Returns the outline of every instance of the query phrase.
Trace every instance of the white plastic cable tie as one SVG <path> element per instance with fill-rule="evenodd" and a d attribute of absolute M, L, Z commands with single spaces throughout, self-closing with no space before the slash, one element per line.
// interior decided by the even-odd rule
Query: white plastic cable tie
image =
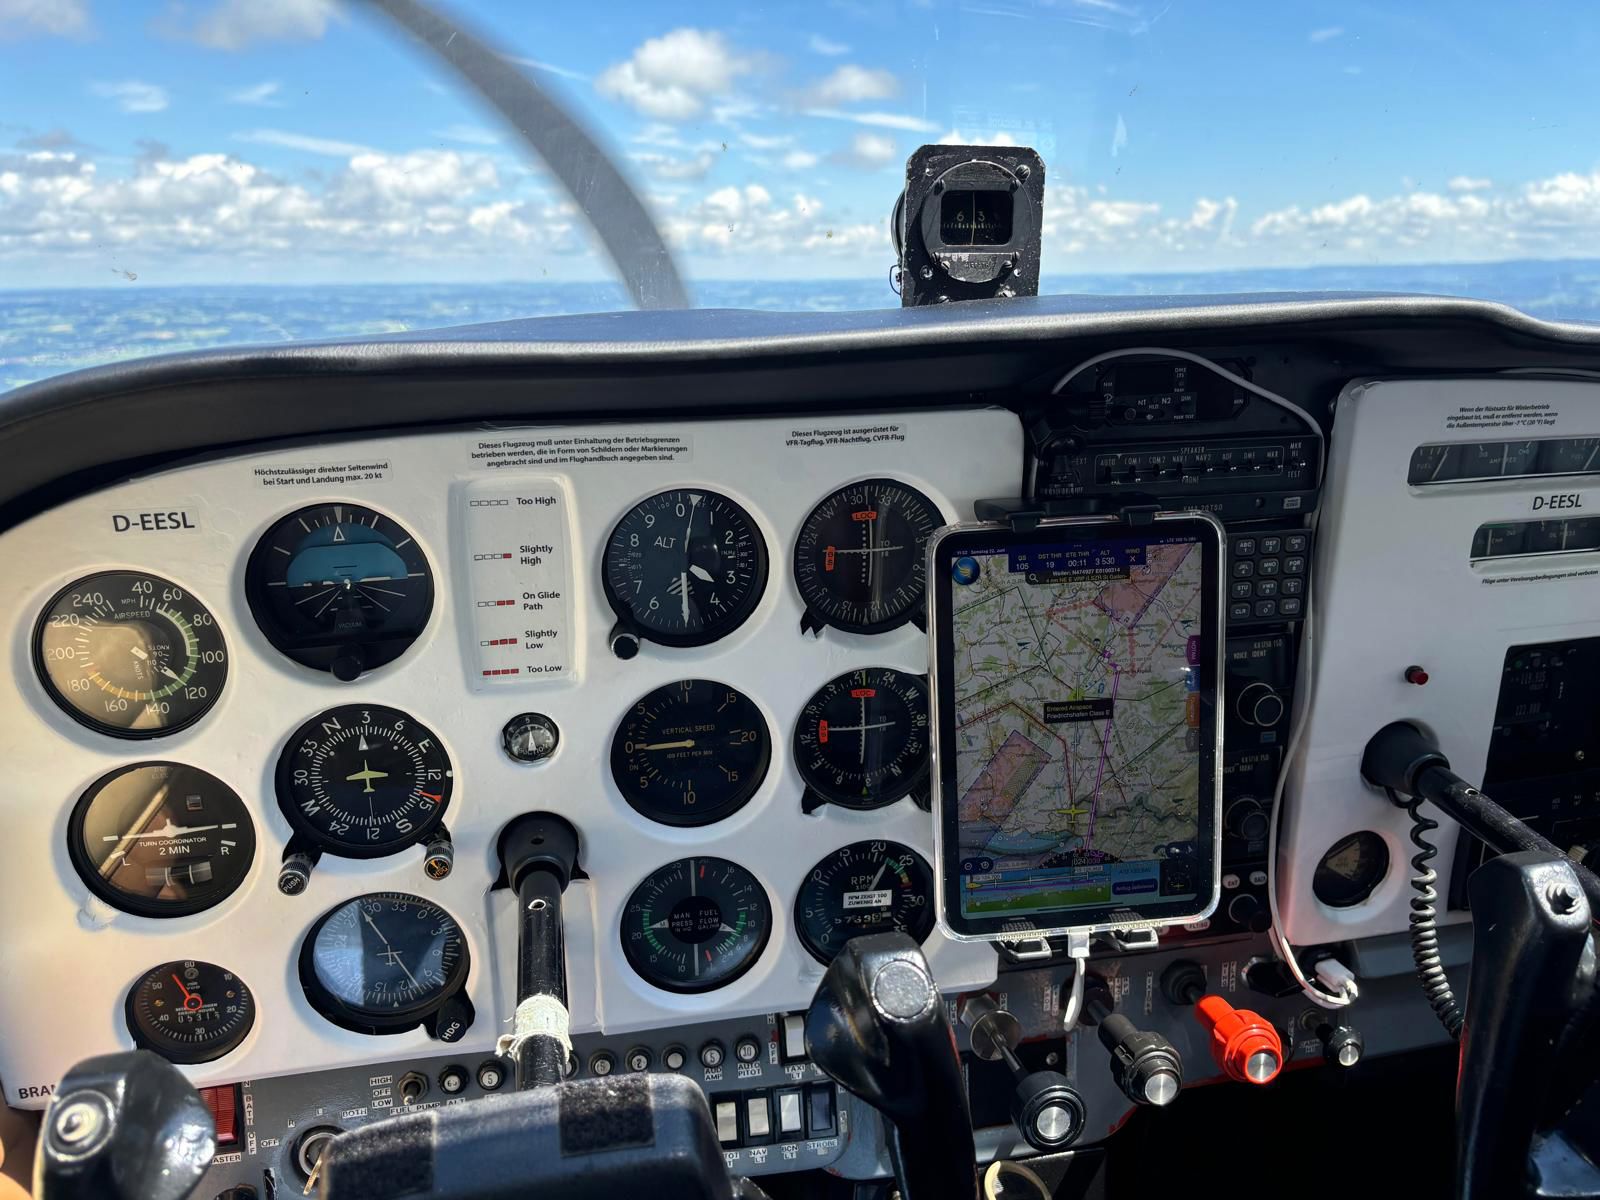
<path fill-rule="evenodd" d="M 512 1032 L 501 1036 L 496 1042 L 496 1053 L 514 1060 L 521 1044 L 531 1038 L 540 1036 L 553 1038 L 559 1042 L 565 1052 L 563 1061 L 571 1056 L 573 1050 L 570 1034 L 570 1014 L 561 1000 L 552 995 L 541 994 L 528 997 L 519 1003 L 514 1014 Z"/>

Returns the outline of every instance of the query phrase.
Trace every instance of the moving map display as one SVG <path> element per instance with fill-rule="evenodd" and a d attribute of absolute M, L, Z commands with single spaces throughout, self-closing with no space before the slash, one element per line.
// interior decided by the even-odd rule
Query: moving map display
<path fill-rule="evenodd" d="M 949 622 L 939 633 L 948 659 L 941 664 L 942 725 L 953 733 L 954 767 L 946 760 L 943 855 L 951 885 L 945 906 L 969 922 L 1027 917 L 1036 928 L 1098 923 L 1097 913 L 1132 909 L 1136 919 L 1203 905 L 1213 890 L 1211 751 L 1216 633 L 1208 627 L 1206 540 L 1192 533 L 1071 539 L 1072 531 L 1057 531 L 1053 543 L 962 545 L 947 556 Z"/>

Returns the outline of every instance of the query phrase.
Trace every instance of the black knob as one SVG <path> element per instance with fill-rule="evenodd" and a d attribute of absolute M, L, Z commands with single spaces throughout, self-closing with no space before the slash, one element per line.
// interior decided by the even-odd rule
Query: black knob
<path fill-rule="evenodd" d="M 625 628 L 619 624 L 612 629 L 609 638 L 610 649 L 615 656 L 622 660 L 630 660 L 638 654 L 640 647 L 640 638 L 633 632 Z"/>
<path fill-rule="evenodd" d="M 1058 1150 L 1071 1144 L 1082 1132 L 1086 1117 L 1085 1107 L 1077 1092 L 1059 1072 L 1044 1070 L 1026 1075 L 1018 1081 L 1012 1097 L 1011 1112 L 1013 1120 L 1029 1145 L 1043 1153 Z"/>
<path fill-rule="evenodd" d="M 311 855 L 303 853 L 296 853 L 288 856 L 280 867 L 277 883 L 280 892 L 286 895 L 298 895 L 305 891 L 312 873 L 315 861 Z"/>
<path fill-rule="evenodd" d="M 1160 982 L 1163 994 L 1169 1002 L 1176 1005 L 1193 1006 L 1206 993 L 1207 985 L 1204 969 L 1197 963 L 1187 960 L 1176 960 L 1163 971 Z"/>
<path fill-rule="evenodd" d="M 1229 804 L 1224 819 L 1227 832 L 1237 839 L 1254 842 L 1264 839 L 1270 830 L 1270 821 L 1268 813 L 1260 801 L 1250 797 L 1242 797 Z"/>
<path fill-rule="evenodd" d="M 1324 1059 L 1329 1065 L 1345 1069 L 1355 1066 L 1364 1055 L 1364 1041 L 1359 1031 L 1347 1025 L 1334 1025 L 1326 1023 L 1317 1028 L 1317 1036 L 1322 1045 Z"/>
<path fill-rule="evenodd" d="M 447 878 L 453 870 L 454 858 L 453 843 L 448 833 L 442 831 L 427 843 L 424 853 L 424 873 L 430 879 L 437 881 Z"/>
<path fill-rule="evenodd" d="M 363 648 L 355 647 L 335 658 L 330 667 L 331 673 L 342 682 L 352 682 L 360 676 L 365 668 L 365 660 Z"/>
<path fill-rule="evenodd" d="M 1181 1058 L 1175 1048 L 1157 1032 L 1139 1030 L 1127 1017 L 1114 1013 L 1103 1018 L 1099 1023 L 1098 1037 L 1110 1054 L 1110 1067 L 1117 1086 L 1135 1104 L 1162 1107 L 1176 1099 L 1182 1086 L 1183 1074 Z"/>
<path fill-rule="evenodd" d="M 1284 702 L 1271 685 L 1258 680 L 1247 684 L 1239 693 L 1235 703 L 1237 715 L 1245 724 L 1266 728 L 1276 725 L 1283 717 L 1285 710 Z"/>
<path fill-rule="evenodd" d="M 1257 923 L 1267 916 L 1258 897 L 1250 893 L 1237 894 L 1229 903 L 1226 912 L 1229 920 L 1241 928 L 1254 930 Z"/>

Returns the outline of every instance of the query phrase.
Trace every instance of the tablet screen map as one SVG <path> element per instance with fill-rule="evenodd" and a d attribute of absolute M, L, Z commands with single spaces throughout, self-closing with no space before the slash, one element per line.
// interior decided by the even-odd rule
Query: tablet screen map
<path fill-rule="evenodd" d="M 1137 906 L 1197 895 L 1194 849 L 1199 833 L 1201 785 L 1199 668 L 1202 638 L 1202 546 L 1193 540 L 1150 538 L 1019 547 L 961 556 L 951 561 L 958 833 L 963 912 L 972 915 L 1025 915 L 1078 907 Z"/>

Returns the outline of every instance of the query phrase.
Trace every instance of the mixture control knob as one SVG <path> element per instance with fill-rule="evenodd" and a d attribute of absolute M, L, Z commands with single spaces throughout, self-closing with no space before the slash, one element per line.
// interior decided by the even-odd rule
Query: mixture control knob
<path fill-rule="evenodd" d="M 1285 714 L 1286 707 L 1283 699 L 1271 685 L 1259 680 L 1247 684 L 1239 693 L 1235 703 L 1237 715 L 1245 724 L 1266 728 L 1271 728 L 1280 722 Z"/>
<path fill-rule="evenodd" d="M 1252 797 L 1241 797 L 1228 804 L 1224 818 L 1225 830 L 1236 839 L 1254 842 L 1266 838 L 1270 828 L 1269 814 L 1262 802 Z"/>
<path fill-rule="evenodd" d="M 1359 1063 L 1364 1053 L 1364 1041 L 1359 1031 L 1348 1025 L 1324 1023 L 1317 1030 L 1317 1036 L 1322 1045 L 1323 1057 L 1329 1065 L 1347 1069 Z"/>
<path fill-rule="evenodd" d="M 1214 1059 L 1225 1075 L 1235 1081 L 1261 1085 L 1271 1082 L 1281 1070 L 1284 1058 L 1280 1036 L 1272 1025 L 1254 1011 L 1236 1009 L 1219 995 L 1205 995 L 1195 1006 L 1196 1018 L 1208 1035 Z"/>
<path fill-rule="evenodd" d="M 1084 1022 L 1096 1024 L 1099 1039 L 1110 1055 L 1110 1068 L 1116 1085 L 1135 1104 L 1162 1107 L 1176 1099 L 1182 1086 L 1183 1076 L 1182 1060 L 1176 1049 L 1159 1033 L 1138 1029 L 1129 1018 L 1116 1012 L 1111 991 L 1103 980 L 1096 978 L 1090 982 L 1085 995 Z"/>

